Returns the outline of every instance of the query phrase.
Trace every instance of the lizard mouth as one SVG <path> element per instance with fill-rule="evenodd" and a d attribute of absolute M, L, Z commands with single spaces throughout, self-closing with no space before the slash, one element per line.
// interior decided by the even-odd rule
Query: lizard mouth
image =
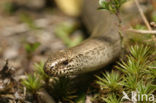
<path fill-rule="evenodd" d="M 46 69 L 44 69 L 44 71 L 48 76 L 53 77 L 58 77 L 58 75 L 54 73 L 52 73 Z"/>
<path fill-rule="evenodd" d="M 46 67 L 46 63 L 44 66 L 44 72 L 49 76 L 53 76 L 53 75 L 49 69 L 49 68 Z"/>
<path fill-rule="evenodd" d="M 44 69 L 44 71 L 48 76 L 53 77 L 60 77 L 62 75 L 60 74 L 59 76 L 59 73 L 55 71 L 51 71 L 50 69 L 45 66 Z"/>

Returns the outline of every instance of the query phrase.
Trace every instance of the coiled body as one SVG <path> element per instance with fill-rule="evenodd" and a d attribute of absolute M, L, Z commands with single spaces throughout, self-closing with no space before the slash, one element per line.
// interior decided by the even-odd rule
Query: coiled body
<path fill-rule="evenodd" d="M 96 70 L 101 68 L 107 65 L 113 61 L 113 60 L 119 56 L 121 48 L 119 32 L 118 25 L 118 21 L 115 15 L 111 14 L 107 11 L 105 11 L 97 10 L 98 6 L 98 1 L 96 0 L 84 0 L 84 7 L 82 11 L 82 19 L 86 25 L 87 29 L 91 32 L 92 35 L 86 40 L 79 45 L 72 48 L 67 49 L 59 51 L 58 52 L 51 55 L 47 61 L 44 69 L 47 74 L 54 76 L 58 76 L 75 75 Z"/>

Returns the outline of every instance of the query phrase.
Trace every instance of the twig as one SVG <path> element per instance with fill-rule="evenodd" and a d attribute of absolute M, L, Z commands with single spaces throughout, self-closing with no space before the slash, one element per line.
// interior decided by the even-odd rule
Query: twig
<path fill-rule="evenodd" d="M 135 0 L 136 5 L 143 20 L 148 29 L 148 30 L 152 30 L 152 29 L 147 19 L 144 14 L 143 10 L 142 10 L 138 1 L 139 0 Z"/>
<path fill-rule="evenodd" d="M 156 69 L 156 67 L 149 66 L 149 68 L 154 69 Z"/>
<path fill-rule="evenodd" d="M 127 31 L 136 33 L 143 34 L 152 34 L 156 35 L 156 30 L 151 30 L 153 31 L 147 30 L 138 30 L 132 29 L 128 29 Z"/>
<path fill-rule="evenodd" d="M 155 34 L 154 32 L 156 31 L 152 31 L 152 29 L 147 19 L 144 14 L 143 10 L 142 10 L 138 1 L 139 0 L 134 0 L 136 4 L 142 18 L 149 31 L 151 31 L 151 34 Z M 156 39 L 155 35 L 152 36 L 153 41 L 156 41 Z M 141 32 L 142 32 L 142 31 L 141 30 Z M 146 33 L 145 32 L 145 34 L 146 34 Z M 156 45 L 156 44 L 155 43 L 155 45 Z"/>

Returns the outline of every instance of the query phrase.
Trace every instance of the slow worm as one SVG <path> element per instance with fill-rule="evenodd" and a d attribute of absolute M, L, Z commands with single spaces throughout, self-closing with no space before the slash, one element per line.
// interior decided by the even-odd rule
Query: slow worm
<path fill-rule="evenodd" d="M 80 74 L 97 70 L 104 67 L 115 60 L 119 55 L 121 50 L 120 36 L 119 34 L 118 21 L 117 17 L 113 14 L 105 10 L 97 10 L 98 6 L 98 0 L 84 0 L 84 5 L 82 11 L 82 15 L 81 17 L 88 30 L 89 32 L 90 30 L 91 35 L 88 39 L 84 41 L 80 44 L 74 47 L 65 49 L 66 50 L 61 50 L 51 55 L 45 64 L 44 70 L 48 75 L 55 76 L 67 76 L 76 75 Z"/>

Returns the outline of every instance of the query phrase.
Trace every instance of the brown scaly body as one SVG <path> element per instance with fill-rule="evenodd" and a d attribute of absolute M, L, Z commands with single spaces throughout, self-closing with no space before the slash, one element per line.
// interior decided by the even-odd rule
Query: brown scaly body
<path fill-rule="evenodd" d="M 82 19 L 86 25 L 89 31 L 93 34 L 86 40 L 79 45 L 72 48 L 67 49 L 59 51 L 56 53 L 52 54 L 52 55 L 47 61 L 44 69 L 47 74 L 54 76 L 60 76 L 75 75 L 97 70 L 107 65 L 113 61 L 114 59 L 118 57 L 121 49 L 120 38 L 118 28 L 118 21 L 115 15 L 111 14 L 107 11 L 103 11 L 97 10 L 98 6 L 98 1 L 96 0 L 85 0 L 84 4 L 84 8 L 82 11 Z"/>

